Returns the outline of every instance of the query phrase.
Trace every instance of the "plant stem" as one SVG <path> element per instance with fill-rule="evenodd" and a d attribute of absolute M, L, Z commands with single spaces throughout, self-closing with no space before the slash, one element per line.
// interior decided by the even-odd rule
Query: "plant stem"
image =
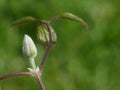
<path fill-rule="evenodd" d="M 51 18 L 48 22 L 49 24 L 53 21 L 60 18 L 62 16 L 55 16 Z"/>
<path fill-rule="evenodd" d="M 11 77 L 23 75 L 31 75 L 33 73 L 29 72 L 17 72 L 9 74 L 8 74 L 0 77 L 0 80 L 3 80 Z"/>
<path fill-rule="evenodd" d="M 35 78 L 37 81 L 40 87 L 40 90 L 45 90 L 45 88 L 43 84 L 42 79 L 40 77 L 39 72 L 38 72 L 35 77 Z"/>
<path fill-rule="evenodd" d="M 41 74 L 46 60 L 50 50 L 52 41 L 51 29 L 50 29 L 49 25 L 52 20 L 47 22 L 45 21 L 39 20 L 35 20 L 39 23 L 41 23 L 46 25 L 47 27 L 47 29 L 49 33 L 49 41 L 48 46 L 45 53 L 41 63 L 39 67 L 40 71 L 38 72 L 37 73 L 35 77 L 38 82 L 39 85 L 41 90 L 45 90 L 45 87 L 44 86 L 41 78 L 40 75 Z M 56 18 L 57 18 L 57 17 L 56 16 Z"/>
<path fill-rule="evenodd" d="M 50 51 L 52 39 L 51 32 L 49 25 L 49 23 L 46 23 L 48 29 L 47 29 L 49 33 L 49 41 L 48 46 L 46 50 L 45 54 L 42 60 L 40 67 L 39 67 L 42 72 L 42 70 L 44 65 L 49 52 Z"/>
<path fill-rule="evenodd" d="M 36 65 L 34 59 L 35 58 L 29 58 L 31 67 L 33 70 L 36 70 Z"/>

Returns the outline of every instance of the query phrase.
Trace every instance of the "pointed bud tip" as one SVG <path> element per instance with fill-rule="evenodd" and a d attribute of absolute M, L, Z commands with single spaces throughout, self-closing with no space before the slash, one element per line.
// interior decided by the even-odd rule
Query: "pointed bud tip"
<path fill-rule="evenodd" d="M 24 36 L 24 40 L 28 39 L 31 40 L 30 35 L 29 37 L 26 33 Z"/>

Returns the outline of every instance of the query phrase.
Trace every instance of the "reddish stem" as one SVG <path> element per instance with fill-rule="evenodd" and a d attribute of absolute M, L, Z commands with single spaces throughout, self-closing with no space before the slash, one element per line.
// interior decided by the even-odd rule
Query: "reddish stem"
<path fill-rule="evenodd" d="M 25 75 L 31 75 L 33 73 L 29 72 L 16 72 L 14 73 L 8 74 L 0 77 L 0 80 L 4 80 L 4 79 L 16 76 Z"/>
<path fill-rule="evenodd" d="M 41 80 L 40 76 L 38 72 L 35 77 L 35 78 L 37 81 L 39 85 L 41 90 L 45 90 L 45 88 L 43 84 L 42 79 Z"/>
<path fill-rule="evenodd" d="M 49 52 L 51 47 L 52 39 L 51 31 L 49 25 L 49 23 L 46 23 L 46 25 L 48 29 L 47 29 L 49 33 L 49 41 L 48 46 L 46 50 L 45 54 L 41 63 L 40 67 L 39 67 L 42 72 L 42 70 L 44 65 Z"/>
<path fill-rule="evenodd" d="M 48 22 L 49 24 L 53 21 L 57 19 L 61 18 L 61 16 L 55 16 L 51 18 Z"/>

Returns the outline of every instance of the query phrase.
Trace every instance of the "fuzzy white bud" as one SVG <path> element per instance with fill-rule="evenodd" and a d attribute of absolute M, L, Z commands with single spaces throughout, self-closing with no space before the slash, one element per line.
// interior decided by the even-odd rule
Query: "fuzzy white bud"
<path fill-rule="evenodd" d="M 37 54 L 37 49 L 33 41 L 30 36 L 26 35 L 24 37 L 23 44 L 23 48 L 22 46 L 24 56 L 26 56 L 28 58 L 35 58 Z"/>

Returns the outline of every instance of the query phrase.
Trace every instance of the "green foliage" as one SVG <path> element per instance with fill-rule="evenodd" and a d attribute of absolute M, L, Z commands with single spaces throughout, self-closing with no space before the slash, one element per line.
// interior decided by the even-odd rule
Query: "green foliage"
<path fill-rule="evenodd" d="M 88 28 L 88 26 L 86 22 L 80 18 L 70 13 L 65 13 L 60 16 L 63 18 L 68 19 L 79 23 L 87 27 L 85 28 Z"/>
<path fill-rule="evenodd" d="M 12 24 L 12 26 L 22 24 L 34 22 L 36 19 L 30 16 L 26 16 L 28 17 L 24 17 L 17 20 Z"/>
<path fill-rule="evenodd" d="M 73 13 L 79 17 L 83 19 L 88 23 L 89 27 L 87 31 L 83 28 L 77 24 L 67 21 L 59 20 L 52 24 L 58 36 L 57 43 L 55 47 L 51 49 L 50 55 L 48 57 L 43 73 L 42 78 L 47 90 L 119 90 L 120 88 L 120 47 L 120 21 L 119 10 L 120 6 L 119 4 L 119 0 L 71 0 L 73 1 L 65 0 L 8 0 L 0 0 L 0 58 L 0 76 L 13 72 L 20 71 L 26 71 L 27 66 L 28 68 L 27 60 L 24 60 L 22 53 L 22 47 L 21 49 L 22 44 L 23 36 L 26 33 L 30 34 L 31 37 L 34 37 L 33 40 L 37 41 L 35 34 L 32 33 L 36 31 L 35 26 L 31 24 L 29 25 L 25 25 L 12 28 L 9 27 L 13 21 L 19 18 L 26 16 L 32 16 L 47 20 L 53 16 L 67 11 Z M 31 78 L 26 76 L 20 76 L 22 77 L 17 77 L 5 80 L 1 82 L 1 86 L 2 90 L 38 90 L 38 86 L 36 82 Z M 41 61 L 42 57 L 44 53 L 44 48 L 40 44 L 36 42 L 37 46 L 39 50 L 38 55 L 35 62 L 39 65 Z"/>

